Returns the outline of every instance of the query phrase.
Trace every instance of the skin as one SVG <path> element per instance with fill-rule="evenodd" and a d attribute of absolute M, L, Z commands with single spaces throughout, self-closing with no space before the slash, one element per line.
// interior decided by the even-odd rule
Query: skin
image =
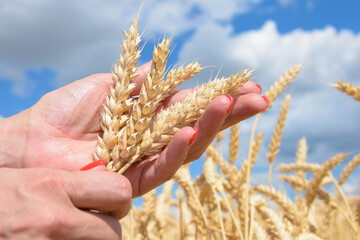
<path fill-rule="evenodd" d="M 217 132 L 254 115 L 266 109 L 268 104 L 261 95 L 261 90 L 255 83 L 248 81 L 234 96 L 231 111 L 227 114 L 232 102 L 225 96 L 220 96 L 214 99 L 200 118 L 193 125 L 199 130 L 195 141 L 189 146 L 190 140 L 195 133 L 193 127 L 185 127 L 178 132 L 164 150 L 150 159 L 133 164 L 123 175 L 105 171 L 105 166 L 96 167 L 96 171 L 78 172 L 80 168 L 92 161 L 92 155 L 96 145 L 96 135 L 101 134 L 100 117 L 103 102 L 112 83 L 111 74 L 106 73 L 89 76 L 58 89 L 43 96 L 38 103 L 21 113 L 12 117 L 0 120 L 0 135 L 3 139 L 0 148 L 0 193 L 9 195 L 7 199 L 0 199 L 0 204 L 8 207 L 0 213 L 0 239 L 27 239 L 26 236 L 36 236 L 36 239 L 93 239 L 104 238 L 104 231 L 107 235 L 106 239 L 121 239 L 121 227 L 117 220 L 125 216 L 129 211 L 132 198 L 140 196 L 170 179 L 181 165 L 198 159 L 215 137 Z M 188 89 L 177 92 L 166 99 L 158 108 L 164 108 L 181 100 L 194 89 Z M 142 83 L 150 69 L 151 61 L 138 69 L 140 75 L 134 80 L 137 86 L 132 95 L 137 95 Z M 85 209 L 93 209 L 110 212 L 112 216 L 101 213 L 91 213 Z M 6 216 L 13 216 L 11 222 Z M 40 221 L 32 221 L 28 216 Z"/>

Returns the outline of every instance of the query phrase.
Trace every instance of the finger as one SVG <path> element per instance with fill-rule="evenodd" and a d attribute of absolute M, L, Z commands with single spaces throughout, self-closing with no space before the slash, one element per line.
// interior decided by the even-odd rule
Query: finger
<path fill-rule="evenodd" d="M 190 145 L 196 137 L 197 131 L 196 129 L 190 127 L 186 127 L 181 129 L 175 134 L 173 138 L 165 149 L 160 155 L 157 159 L 149 160 L 145 160 L 136 164 L 134 164 L 123 174 L 128 177 L 133 189 L 133 197 L 136 197 L 142 195 L 172 178 L 172 177 L 183 163 L 186 157 Z"/>
<path fill-rule="evenodd" d="M 248 93 L 250 94 L 243 95 L 236 97 L 234 97 L 234 105 L 225 121 L 223 126 L 221 127 L 221 131 L 222 130 L 259 113 L 267 109 L 269 102 L 267 98 L 258 94 L 254 93 Z"/>
<path fill-rule="evenodd" d="M 194 126 L 198 128 L 198 135 L 193 145 L 190 147 L 187 158 L 185 163 L 192 161 L 201 157 L 201 156 L 208 146 L 211 143 L 222 126 L 224 122 L 228 112 L 231 108 L 231 99 L 226 96 L 219 96 L 212 101 L 203 114 L 197 121 Z"/>
<path fill-rule="evenodd" d="M 130 201 L 126 203 L 119 208 L 111 211 L 109 212 L 111 216 L 118 220 L 119 220 L 125 217 L 129 212 L 131 208 L 132 204 L 132 202 Z"/>
<path fill-rule="evenodd" d="M 248 81 L 244 83 L 242 87 L 239 88 L 238 92 L 234 94 L 234 96 L 238 95 L 242 95 L 250 93 L 256 93 L 261 94 L 262 90 L 262 89 L 260 85 L 255 83 L 251 81 Z"/>
<path fill-rule="evenodd" d="M 86 239 L 93 240 L 102 239 L 117 240 L 121 239 L 122 234 L 122 230 L 119 221 L 112 217 L 108 215 L 88 211 L 84 211 L 76 209 L 72 214 L 72 218 L 68 220 L 72 222 L 73 229 L 67 232 L 66 239 Z"/>
<path fill-rule="evenodd" d="M 127 178 L 117 173 L 101 171 L 86 171 L 80 172 L 74 172 L 64 180 L 64 187 L 74 206 L 80 208 L 97 209 L 95 210 L 108 211 L 114 210 L 132 201 L 132 191 L 131 186 Z"/>

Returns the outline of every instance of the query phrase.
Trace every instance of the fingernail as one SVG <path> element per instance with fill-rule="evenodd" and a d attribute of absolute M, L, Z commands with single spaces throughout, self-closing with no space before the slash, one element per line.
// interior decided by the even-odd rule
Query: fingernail
<path fill-rule="evenodd" d="M 194 133 L 192 137 L 191 137 L 188 145 L 190 145 L 188 146 L 192 145 L 196 138 L 198 133 L 198 129 L 196 127 L 192 128 L 194 129 Z"/>
<path fill-rule="evenodd" d="M 226 98 L 227 96 L 230 101 L 230 104 L 227 110 L 227 112 L 226 116 L 228 116 L 233 106 L 234 101 L 231 95 L 226 95 Z"/>
<path fill-rule="evenodd" d="M 260 93 L 259 94 L 263 93 L 262 92 L 262 88 L 261 85 L 257 84 L 255 85 L 260 89 Z"/>
<path fill-rule="evenodd" d="M 89 170 L 99 166 L 107 164 L 106 163 L 106 161 L 101 159 L 99 160 L 97 160 L 90 163 L 82 167 L 80 170 L 81 171 Z"/>
<path fill-rule="evenodd" d="M 269 106 L 269 100 L 267 96 L 262 96 L 262 97 L 265 101 L 267 103 L 266 107 L 261 111 L 265 111 Z"/>

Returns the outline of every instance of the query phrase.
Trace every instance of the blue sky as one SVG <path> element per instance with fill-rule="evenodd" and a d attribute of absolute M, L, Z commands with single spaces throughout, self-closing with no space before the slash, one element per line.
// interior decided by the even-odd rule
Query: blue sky
<path fill-rule="evenodd" d="M 309 161 L 323 162 L 331 156 L 342 151 L 352 152 L 349 158 L 360 151 L 360 141 L 358 131 L 360 127 L 360 104 L 327 85 L 341 79 L 360 85 L 360 20 L 358 14 L 360 7 L 360 1 L 320 0 L 226 0 L 222 1 L 210 0 L 176 0 L 172 1 L 146 0 L 140 18 L 140 26 L 142 30 L 146 29 L 144 39 L 148 41 L 143 53 L 141 64 L 151 59 L 152 46 L 163 35 L 164 31 L 175 34 L 173 50 L 169 64 L 186 63 L 199 58 L 205 65 L 221 67 L 220 75 L 229 75 L 247 66 L 255 69 L 255 82 L 260 83 L 265 91 L 275 80 L 294 64 L 303 63 L 303 71 L 287 91 L 293 98 L 278 161 L 290 161 L 294 159 L 298 140 L 305 135 L 309 144 Z M 121 30 L 128 28 L 139 5 L 138 1 L 113 0 L 101 1 L 50 1 L 42 0 L 32 1 L 18 0 L 14 1 L 0 0 L 0 116 L 9 117 L 33 105 L 46 93 L 80 78 L 99 72 L 109 72 L 119 53 L 119 45 L 122 39 Z M 265 155 L 282 99 L 280 98 L 275 105 L 259 123 L 259 130 L 264 131 L 265 138 L 257 171 L 260 180 L 267 166 Z M 248 138 L 252 123 L 250 119 L 241 124 L 241 159 L 246 155 Z M 184 87 L 192 87 L 209 79 L 210 75 L 217 73 L 219 68 L 209 68 L 196 79 L 185 84 Z M 193 166 L 195 172 L 200 172 L 201 160 Z"/>

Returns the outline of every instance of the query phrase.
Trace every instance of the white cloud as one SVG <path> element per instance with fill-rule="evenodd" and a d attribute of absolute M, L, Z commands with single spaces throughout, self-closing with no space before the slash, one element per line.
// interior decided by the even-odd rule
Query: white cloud
<path fill-rule="evenodd" d="M 255 69 L 255 80 L 262 85 L 264 90 L 293 64 L 303 63 L 303 69 L 297 80 L 291 85 L 288 91 L 294 96 L 285 129 L 280 156 L 283 160 L 293 160 L 298 140 L 305 135 L 309 140 L 311 159 L 322 161 L 344 148 L 357 151 L 359 139 L 354 130 L 360 127 L 358 121 L 360 112 L 355 110 L 360 105 L 326 84 L 340 79 L 348 80 L 359 84 L 360 70 L 357 65 L 360 61 L 360 35 L 347 30 L 336 31 L 332 26 L 312 31 L 296 30 L 286 34 L 279 33 L 274 22 L 268 21 L 262 28 L 235 35 L 231 25 L 218 25 L 218 20 L 225 22 L 237 14 L 248 12 L 260 4 L 262 0 L 235 0 L 219 1 L 197 0 L 175 1 L 146 0 L 140 16 L 141 29 L 147 27 L 144 40 L 164 31 L 167 23 L 167 30 L 178 35 L 189 30 L 196 31 L 180 50 L 180 62 L 188 62 L 200 57 L 205 65 L 222 66 L 221 76 L 236 72 L 246 66 Z M 58 83 L 61 85 L 95 72 L 108 72 L 110 67 L 118 56 L 122 29 L 127 29 L 139 7 L 138 1 L 108 0 L 100 2 L 91 0 L 69 1 L 53 1 L 39 0 L 30 2 L 25 0 L 7 1 L 1 1 L 2 6 L 0 10 L 0 73 L 1 77 L 13 82 L 13 92 L 21 96 L 27 89 L 28 83 L 23 74 L 25 69 L 49 66 L 58 70 Z M 266 164 L 265 154 L 280 105 L 279 100 L 273 109 L 260 119 L 259 129 L 264 129 L 265 136 L 264 145 L 259 156 L 259 163 Z M 245 152 L 252 121 L 242 123 L 241 128 L 243 137 L 242 152 Z M 208 80 L 210 71 L 218 71 L 210 68 L 201 73 L 200 82 Z"/>
<path fill-rule="evenodd" d="M 122 38 L 121 30 L 128 29 L 133 18 L 140 8 L 141 2 L 137 1 L 116 0 L 96 1 L 92 0 L 68 1 L 55 0 L 50 2 L 45 0 L 30 1 L 22 0 L 14 1 L 1 1 L 0 16 L 0 31 L 1 35 L 0 44 L 0 77 L 13 82 L 12 92 L 22 96 L 27 90 L 28 81 L 23 74 L 25 69 L 39 69 L 45 65 L 58 70 L 58 84 L 62 85 L 93 73 L 102 72 L 108 72 L 120 53 L 118 46 Z M 176 0 L 172 1 L 152 0 L 145 0 L 140 17 L 140 23 L 141 31 L 147 28 L 143 39 L 153 38 L 158 33 L 167 31 L 178 35 L 185 31 L 198 28 L 204 23 L 219 20 L 229 20 L 235 14 L 246 12 L 262 0 L 244 0 L 240 1 L 234 0 L 218 1 L 194 0 Z"/>
<path fill-rule="evenodd" d="M 255 69 L 255 77 L 254 81 L 261 84 L 264 91 L 281 75 L 294 64 L 303 63 L 303 68 L 297 79 L 287 90 L 293 97 L 284 131 L 283 140 L 280 151 L 279 161 L 294 161 L 297 143 L 303 136 L 307 137 L 309 144 L 309 161 L 318 161 L 323 162 L 337 153 L 343 151 L 359 151 L 359 136 L 356 129 L 360 129 L 360 118 L 359 103 L 328 85 L 341 79 L 360 85 L 360 70 L 358 66 L 360 59 L 360 34 L 347 30 L 337 30 L 330 26 L 312 31 L 305 31 L 300 29 L 284 34 L 279 34 L 275 22 L 269 20 L 261 28 L 236 35 L 233 35 L 231 26 L 224 27 L 212 22 L 202 26 L 184 46 L 180 54 L 180 62 L 187 62 L 200 56 L 204 57 L 204 64 L 212 66 L 222 66 L 220 75 L 228 75 L 237 71 L 245 66 Z M 267 166 L 266 154 L 270 138 L 277 119 L 281 104 L 281 99 L 278 99 L 273 109 L 269 111 L 260 119 L 258 129 L 264 131 L 264 144 L 259 156 L 259 166 Z M 253 120 L 241 123 L 242 140 L 241 149 L 241 160 L 246 157 L 250 132 Z M 208 70 L 200 78 L 200 83 L 208 80 L 209 72 L 214 70 Z M 187 82 L 187 88 L 195 84 Z"/>

